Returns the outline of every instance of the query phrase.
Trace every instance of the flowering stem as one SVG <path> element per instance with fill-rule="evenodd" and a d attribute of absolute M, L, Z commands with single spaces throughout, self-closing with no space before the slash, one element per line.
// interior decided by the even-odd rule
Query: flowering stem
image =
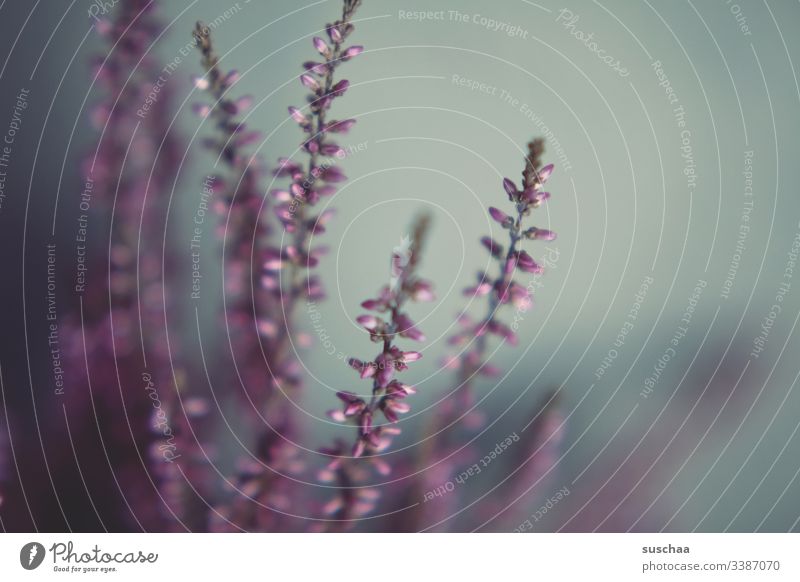
<path fill-rule="evenodd" d="M 401 351 L 395 343 L 398 336 L 422 342 L 426 339 L 403 310 L 408 300 L 425 301 L 433 299 L 430 283 L 416 277 L 415 273 L 424 239 L 429 225 L 429 219 L 426 215 L 418 220 L 411 238 L 408 248 L 395 249 L 392 259 L 392 282 L 382 289 L 378 298 L 363 301 L 362 308 L 388 314 L 388 322 L 373 314 L 362 315 L 356 319 L 369 333 L 372 341 L 383 344 L 381 351 L 372 361 L 350 360 L 349 364 L 360 373 L 362 379 L 373 378 L 371 394 L 368 403 L 352 392 L 340 391 L 336 395 L 344 404 L 343 410 L 330 411 L 329 416 L 339 422 L 351 421 L 357 428 L 356 441 L 349 447 L 341 440 L 333 447 L 321 451 L 333 458 L 324 472 L 325 480 L 336 480 L 339 484 L 359 482 L 354 458 L 366 456 L 379 472 L 386 476 L 392 468 L 375 454 L 391 445 L 391 437 L 401 432 L 393 424 L 398 422 L 398 414 L 409 412 L 409 407 L 402 400 L 415 392 L 414 388 L 394 379 L 395 372 L 405 371 L 408 363 L 421 359 L 421 353 L 414 351 Z M 349 519 L 355 511 L 354 504 L 358 504 L 363 514 L 373 507 L 374 497 L 365 501 L 345 488 L 327 513 L 335 513 L 339 519 Z M 382 412 L 388 423 L 373 427 L 373 419 L 378 412 Z"/>

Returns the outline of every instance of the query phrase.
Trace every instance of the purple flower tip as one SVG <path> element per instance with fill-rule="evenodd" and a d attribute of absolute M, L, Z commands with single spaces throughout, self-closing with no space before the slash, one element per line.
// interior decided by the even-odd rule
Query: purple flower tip
<path fill-rule="evenodd" d="M 348 60 L 362 53 L 364 49 L 364 47 L 360 45 L 356 45 L 350 47 L 343 52 L 342 57 L 343 60 Z"/>
<path fill-rule="evenodd" d="M 506 214 L 500 210 L 494 207 L 490 207 L 489 212 L 490 216 L 497 222 L 505 226 L 510 219 L 510 217 Z"/>
<path fill-rule="evenodd" d="M 302 84 L 313 91 L 317 91 L 321 88 L 317 80 L 313 78 L 310 74 L 304 74 L 300 76 L 300 80 Z"/>
<path fill-rule="evenodd" d="M 541 184 L 545 183 L 551 175 L 554 169 L 554 164 L 549 164 L 540 169 L 537 173 L 538 182 Z"/>
<path fill-rule="evenodd" d="M 341 33 L 337 27 L 333 25 L 329 25 L 327 29 L 328 34 L 332 42 L 339 44 L 343 39 Z"/>
<path fill-rule="evenodd" d="M 323 56 L 327 58 L 330 54 L 330 49 L 327 44 L 322 38 L 318 37 L 314 37 L 313 42 L 314 48 Z"/>
<path fill-rule="evenodd" d="M 333 133 L 344 133 L 348 132 L 351 127 L 356 123 L 356 119 L 347 119 L 339 121 L 333 121 L 328 124 L 326 130 Z"/>
<path fill-rule="evenodd" d="M 558 237 L 555 232 L 549 230 L 536 228 L 535 227 L 530 229 L 526 232 L 526 236 L 531 239 L 536 240 L 543 240 L 550 241 L 554 240 Z"/>
<path fill-rule="evenodd" d="M 497 257 L 502 253 L 502 246 L 500 245 L 489 236 L 485 236 L 481 238 L 481 244 L 490 252 L 492 256 Z"/>
<path fill-rule="evenodd" d="M 543 269 L 527 252 L 523 251 L 519 251 L 517 258 L 519 267 L 522 271 L 530 273 L 539 274 L 543 272 Z"/>
<path fill-rule="evenodd" d="M 376 316 L 366 314 L 361 316 L 357 317 L 356 321 L 366 329 L 369 331 L 376 329 L 380 321 Z"/>
<path fill-rule="evenodd" d="M 336 391 L 336 396 L 344 402 L 348 404 L 354 402 L 358 399 L 356 395 L 350 392 L 346 391 Z"/>
<path fill-rule="evenodd" d="M 350 84 L 348 80 L 343 79 L 338 82 L 332 87 L 331 94 L 338 97 L 342 96 L 349 87 Z"/>
<path fill-rule="evenodd" d="M 508 178 L 504 178 L 503 182 L 503 186 L 508 195 L 510 199 L 517 195 L 518 191 L 516 186 L 513 181 Z"/>
<path fill-rule="evenodd" d="M 304 126 L 310 123 L 308 119 L 297 107 L 291 106 L 288 109 L 289 113 L 293 120 L 299 124 Z"/>

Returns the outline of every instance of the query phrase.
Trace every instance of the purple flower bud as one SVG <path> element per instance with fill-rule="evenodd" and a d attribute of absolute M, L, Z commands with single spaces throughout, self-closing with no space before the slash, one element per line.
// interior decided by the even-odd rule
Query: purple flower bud
<path fill-rule="evenodd" d="M 330 70 L 327 64 L 313 61 L 307 61 L 303 63 L 304 69 L 320 76 L 326 75 Z"/>
<path fill-rule="evenodd" d="M 332 165 L 323 169 L 320 175 L 320 179 L 328 182 L 332 182 L 336 183 L 345 181 L 348 178 L 342 173 L 341 169 L 334 165 Z"/>
<path fill-rule="evenodd" d="M 537 263 L 534 260 L 526 251 L 519 251 L 517 255 L 518 265 L 521 270 L 528 273 L 540 274 L 543 272 L 543 268 Z"/>
<path fill-rule="evenodd" d="M 413 283 L 410 293 L 411 298 L 415 301 L 422 302 L 427 302 L 435 299 L 435 295 L 433 291 L 431 282 L 419 279 Z"/>
<path fill-rule="evenodd" d="M 336 396 L 345 403 L 348 404 L 355 402 L 360 399 L 353 393 L 348 391 L 336 391 Z"/>
<path fill-rule="evenodd" d="M 281 270 L 283 264 L 281 252 L 277 249 L 267 249 L 264 253 L 264 259 L 263 266 L 266 270 L 271 271 Z"/>
<path fill-rule="evenodd" d="M 314 36 L 313 40 L 313 44 L 315 49 L 323 56 L 327 58 L 330 56 L 330 49 L 326 42 L 322 38 Z"/>
<path fill-rule="evenodd" d="M 297 182 L 293 182 L 290 186 L 290 191 L 293 197 L 299 198 L 303 198 L 306 192 L 305 188 L 301 184 Z"/>
<path fill-rule="evenodd" d="M 554 164 L 549 164 L 540 169 L 537 173 L 537 180 L 539 184 L 544 184 L 548 179 L 551 175 L 554 169 Z"/>
<path fill-rule="evenodd" d="M 327 416 L 336 422 L 346 422 L 346 417 L 341 410 L 336 409 L 327 411 Z"/>
<path fill-rule="evenodd" d="M 269 192 L 277 201 L 282 202 L 286 202 L 291 201 L 292 197 L 288 190 L 280 189 L 274 189 Z"/>
<path fill-rule="evenodd" d="M 513 200 L 517 196 L 518 192 L 517 188 L 513 181 L 508 178 L 504 178 L 503 182 L 503 186 L 509 197 L 509 200 Z"/>
<path fill-rule="evenodd" d="M 402 360 L 404 363 L 413 362 L 418 360 L 422 358 L 422 353 L 415 351 L 408 351 L 402 353 Z"/>
<path fill-rule="evenodd" d="M 530 308 L 532 301 L 530 294 L 526 288 L 513 282 L 508 289 L 508 296 L 510 300 L 518 309 L 526 311 Z"/>
<path fill-rule="evenodd" d="M 490 207 L 489 212 L 490 216 L 498 223 L 505 227 L 512 220 L 511 217 L 506 214 L 500 210 L 494 207 Z"/>
<path fill-rule="evenodd" d="M 504 274 L 509 275 L 513 273 L 517 266 L 518 260 L 516 253 L 509 256 L 504 266 Z"/>
<path fill-rule="evenodd" d="M 387 405 L 390 408 L 395 412 L 400 414 L 404 414 L 410 411 L 410 406 L 404 402 L 400 402 L 395 399 L 389 399 Z"/>
<path fill-rule="evenodd" d="M 491 320 L 487 326 L 487 331 L 504 338 L 512 345 L 517 345 L 517 336 L 509 327 L 495 320 Z"/>
<path fill-rule="evenodd" d="M 369 300 L 366 300 L 361 303 L 361 305 L 364 309 L 373 310 L 385 310 L 385 305 L 381 301 L 373 299 Z"/>
<path fill-rule="evenodd" d="M 342 56 L 342 60 L 348 60 L 362 53 L 364 49 L 364 47 L 360 45 L 356 45 L 350 47 L 343 52 Z"/>
<path fill-rule="evenodd" d="M 302 126 L 307 126 L 310 122 L 309 118 L 305 115 L 296 107 L 290 106 L 288 110 L 292 119 Z"/>
<path fill-rule="evenodd" d="M 348 403 L 347 402 L 344 408 L 343 413 L 346 417 L 350 417 L 360 413 L 364 409 L 366 405 L 364 401 L 360 399 L 357 399 L 353 401 Z"/>
<path fill-rule="evenodd" d="M 344 155 L 344 149 L 337 144 L 333 142 L 325 143 L 320 147 L 320 153 L 325 156 L 330 157 L 339 157 Z"/>
<path fill-rule="evenodd" d="M 402 393 L 408 395 L 416 394 L 416 390 L 413 386 L 406 384 L 398 382 L 393 382 L 394 385 L 397 391 Z"/>
<path fill-rule="evenodd" d="M 417 329 L 413 321 L 405 314 L 401 314 L 397 316 L 395 321 L 399 329 L 398 332 L 401 336 L 417 341 L 425 341 L 426 337 L 419 329 Z"/>
<path fill-rule="evenodd" d="M 380 407 L 385 417 L 389 422 L 394 423 L 398 422 L 399 419 L 395 413 L 393 409 L 386 405 L 386 401 L 384 398 L 381 402 Z"/>
<path fill-rule="evenodd" d="M 326 28 L 331 41 L 337 44 L 342 42 L 343 38 L 340 31 L 336 25 L 330 25 Z"/>
<path fill-rule="evenodd" d="M 533 227 L 525 231 L 525 235 L 528 239 L 535 240 L 543 240 L 550 241 L 555 240 L 557 235 L 552 231 Z"/>
<path fill-rule="evenodd" d="M 371 431 L 372 427 L 372 413 L 368 411 L 364 411 L 360 417 L 360 430 L 362 435 L 364 436 L 368 435 Z"/>
<path fill-rule="evenodd" d="M 488 236 L 481 237 L 481 243 L 490 253 L 493 257 L 498 258 L 502 253 L 503 249 L 502 245 L 501 245 Z"/>
<path fill-rule="evenodd" d="M 316 137 L 312 137 L 311 139 L 305 141 L 303 145 L 306 150 L 310 153 L 317 153 L 319 150 L 319 144 Z"/>
<path fill-rule="evenodd" d="M 378 318 L 372 315 L 365 314 L 360 316 L 356 318 L 356 321 L 366 329 L 369 331 L 374 331 L 382 321 Z"/>
<path fill-rule="evenodd" d="M 348 89 L 350 84 L 348 80 L 342 79 L 333 86 L 331 90 L 331 95 L 337 97 L 341 97 Z"/>
<path fill-rule="evenodd" d="M 536 192 L 532 198 L 531 204 L 537 208 L 545 201 L 550 198 L 550 192 Z"/>
<path fill-rule="evenodd" d="M 320 85 L 317 80 L 313 78 L 310 74 L 304 74 L 300 76 L 300 78 L 302 84 L 313 91 L 317 92 L 320 88 Z"/>
<path fill-rule="evenodd" d="M 487 295 L 491 290 L 491 286 L 488 282 L 484 282 L 475 286 L 466 288 L 464 289 L 463 294 L 468 297 L 477 297 Z"/>
<path fill-rule="evenodd" d="M 354 119 L 347 119 L 339 121 L 332 121 L 328 123 L 326 127 L 326 131 L 333 133 L 347 133 L 350 129 L 357 121 Z"/>
<path fill-rule="evenodd" d="M 278 158 L 278 167 L 274 172 L 275 176 L 278 177 L 291 176 L 294 180 L 295 176 L 302 177 L 302 167 L 297 163 L 287 158 Z"/>

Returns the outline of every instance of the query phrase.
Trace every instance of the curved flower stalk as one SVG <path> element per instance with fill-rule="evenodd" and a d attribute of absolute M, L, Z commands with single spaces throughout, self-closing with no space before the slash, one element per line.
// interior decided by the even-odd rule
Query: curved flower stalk
<path fill-rule="evenodd" d="M 279 204 L 275 208 L 276 215 L 290 236 L 290 243 L 281 249 L 273 249 L 265 262 L 266 274 L 263 282 L 270 288 L 282 288 L 285 316 L 290 317 L 296 302 L 302 298 L 316 300 L 324 297 L 324 291 L 318 278 L 308 274 L 317 265 L 325 248 L 309 249 L 310 240 L 313 235 L 322 233 L 333 212 L 329 210 L 312 216 L 313 209 L 322 197 L 332 195 L 346 178 L 334 160 L 345 158 L 345 151 L 331 136 L 347 133 L 355 123 L 356 119 L 328 120 L 328 113 L 334 101 L 347 91 L 350 82 L 345 79 L 335 81 L 335 74 L 340 65 L 363 52 L 363 46 L 347 46 L 347 40 L 355 28 L 351 21 L 362 0 L 344 0 L 342 18 L 326 26 L 328 41 L 314 36 L 313 45 L 323 60 L 303 63 L 305 71 L 300 77 L 300 82 L 310 91 L 305 108 L 289 107 L 289 114 L 305 133 L 302 149 L 308 156 L 308 163 L 304 164 L 281 157 L 275 176 L 291 178 L 288 188 L 272 190 L 272 194 Z"/>
<path fill-rule="evenodd" d="M 470 388 L 476 375 L 495 376 L 498 372 L 497 368 L 486 362 L 488 339 L 492 335 L 513 345 L 517 344 L 517 337 L 514 329 L 498 319 L 498 311 L 505 306 L 512 306 L 519 312 L 526 312 L 532 305 L 531 291 L 513 278 L 518 272 L 540 275 L 544 269 L 520 246 L 525 240 L 555 240 L 556 234 L 552 231 L 524 224 L 534 209 L 539 208 L 551 195 L 542 189 L 553 170 L 553 164 L 541 167 L 541 156 L 544 150 L 543 140 L 537 139 L 529 142 L 520 189 L 511 179 L 503 179 L 503 188 L 512 205 L 510 215 L 496 207 L 490 207 L 488 211 L 491 218 L 508 232 L 507 248 L 487 235 L 480 240 L 482 245 L 496 262 L 499 273 L 493 277 L 484 272 L 478 274 L 476 284 L 464 290 L 464 295 L 470 297 L 487 297 L 487 314 L 476 322 L 463 313 L 458 317 L 462 330 L 450 339 L 451 346 L 466 346 L 461 354 L 446 361 L 446 366 L 459 370 L 458 383 L 460 393 L 458 410 L 462 411 L 473 403 Z"/>
<path fill-rule="evenodd" d="M 518 342 L 515 331 L 497 317 L 501 307 L 512 306 L 520 313 L 530 309 L 532 302 L 530 290 L 513 279 L 516 273 L 541 274 L 543 269 L 520 245 L 525 240 L 555 240 L 553 232 L 524 224 L 534 209 L 538 208 L 551 196 L 542 188 L 554 169 L 552 165 L 542 167 L 541 159 L 544 149 L 544 140 L 536 139 L 529 143 L 520 188 L 509 178 L 503 179 L 503 188 L 511 205 L 510 215 L 496 207 L 489 207 L 489 216 L 508 232 L 507 248 L 488 236 L 481 237 L 481 243 L 495 261 L 498 272 L 494 277 L 487 272 L 478 273 L 476 284 L 464 290 L 466 297 L 487 297 L 487 314 L 475 321 L 462 311 L 458 319 L 461 330 L 448 340 L 451 345 L 464 348 L 459 355 L 449 357 L 444 362 L 445 367 L 458 371 L 456 389 L 443 402 L 425 433 L 427 437 L 417 461 L 417 470 L 420 475 L 410 487 L 417 502 L 429 491 L 454 478 L 461 468 L 470 466 L 475 452 L 458 440 L 459 427 L 474 429 L 483 422 L 479 413 L 470 411 L 474 404 L 472 385 L 477 377 L 495 377 L 500 370 L 486 361 L 490 335 L 514 345 Z M 454 496 L 445 496 L 425 505 L 421 504 L 404 517 L 404 527 L 411 531 L 417 531 L 446 517 Z"/>
<path fill-rule="evenodd" d="M 204 146 L 213 153 L 226 170 L 226 175 L 210 176 L 205 185 L 217 198 L 215 209 L 226 218 L 218 229 L 226 247 L 224 281 L 227 300 L 226 313 L 232 334 L 233 353 L 242 364 L 237 366 L 248 396 L 260 404 L 271 391 L 273 382 L 289 379 L 299 381 L 279 368 L 268 347 L 262 352 L 259 334 L 267 341 L 277 333 L 276 312 L 280 312 L 273 293 L 252 284 L 254 275 L 253 262 L 265 253 L 269 230 L 259 213 L 263 199 L 261 181 L 265 174 L 261 160 L 247 152 L 249 146 L 261 139 L 260 132 L 250 130 L 238 117 L 252 104 L 252 97 L 246 95 L 235 99 L 230 97 L 230 91 L 240 75 L 234 70 L 226 72 L 221 69 L 213 47 L 209 29 L 198 22 L 193 34 L 202 57 L 205 75 L 194 79 L 195 87 L 210 94 L 212 104 L 198 103 L 194 108 L 197 115 L 214 120 L 217 135 L 203 141 Z M 263 366 L 266 353 L 268 370 Z M 258 320 L 254 322 L 254 314 L 258 314 Z"/>
<path fill-rule="evenodd" d="M 207 28 L 198 22 L 194 34 L 206 74 L 195 79 L 195 86 L 211 96 L 213 104 L 196 104 L 195 113 L 214 120 L 218 135 L 203 142 L 226 168 L 226 176 L 214 176 L 210 183 L 218 199 L 217 208 L 228 219 L 219 231 L 227 246 L 224 280 L 228 302 L 226 309 L 231 337 L 232 356 L 246 395 L 245 402 L 240 408 L 255 435 L 253 454 L 239 459 L 234 481 L 237 491 L 229 492 L 232 496 L 219 503 L 211 515 L 210 529 L 217 531 L 272 531 L 286 529 L 278 509 L 287 509 L 291 482 L 281 475 L 288 473 L 298 473 L 301 469 L 296 450 L 283 438 L 293 430 L 291 419 L 281 402 L 274 402 L 275 386 L 300 385 L 301 378 L 294 362 L 279 355 L 276 348 L 277 339 L 289 334 L 287 329 L 280 329 L 283 322 L 279 291 L 272 286 L 253 285 L 254 261 L 261 262 L 270 252 L 268 245 L 270 230 L 259 211 L 262 205 L 261 182 L 265 174 L 260 160 L 247 153 L 247 148 L 262 137 L 259 132 L 249 130 L 238 116 L 251 105 L 252 97 L 231 98 L 228 93 L 239 77 L 236 71 L 222 72 Z"/>
<path fill-rule="evenodd" d="M 245 330 L 256 312 L 258 337 L 247 337 L 234 348 L 236 353 L 245 353 L 244 380 L 246 387 L 266 383 L 256 394 L 257 462 L 244 461 L 236 479 L 238 487 L 245 495 L 218 510 L 240 528 L 277 529 L 279 514 L 269 509 L 285 507 L 287 484 L 278 473 L 301 470 L 295 451 L 283 437 L 293 429 L 285 399 L 275 403 L 276 389 L 298 387 L 301 383 L 300 367 L 289 352 L 293 308 L 298 298 L 305 296 L 313 300 L 322 298 L 322 289 L 316 277 L 301 278 L 302 270 L 314 268 L 324 249 L 308 249 L 311 235 L 322 233 L 333 212 L 327 211 L 313 217 L 307 215 L 305 208 L 315 205 L 321 195 L 332 194 L 344 175 L 330 160 L 343 155 L 344 150 L 328 138 L 329 134 L 347 132 L 355 120 L 327 121 L 326 114 L 333 100 L 345 92 L 349 84 L 346 80 L 334 82 L 334 71 L 340 64 L 363 52 L 360 46 L 345 48 L 344 42 L 353 30 L 351 19 L 361 0 L 344 0 L 342 19 L 326 27 L 332 46 L 319 38 L 314 39 L 314 46 L 325 62 L 306 63 L 301 82 L 311 90 L 307 114 L 294 107 L 289 112 L 307 134 L 304 149 L 309 155 L 308 169 L 283 158 L 275 172 L 277 176 L 292 176 L 292 185 L 288 191 L 275 190 L 271 194 L 282 204 L 275 211 L 294 242 L 281 249 L 267 245 L 268 230 L 257 218 L 261 200 L 258 185 L 262 172 L 242 153 L 242 148 L 258 138 L 257 134 L 247 131 L 235 116 L 250 104 L 249 97 L 231 101 L 226 94 L 235 80 L 235 74 L 220 71 L 207 30 L 199 24 L 195 32 L 207 74 L 195 82 L 199 88 L 210 92 L 216 102 L 213 107 L 202 105 L 196 109 L 200 115 L 216 117 L 221 139 L 210 143 L 238 181 L 227 188 L 225 197 L 229 211 L 228 232 L 233 232 L 232 273 L 226 273 L 226 284 L 234 283 L 242 297 L 232 311 L 235 329 Z M 250 297 L 251 256 L 256 256 L 263 265 L 259 286 Z M 259 417 L 268 416 L 269 427 L 262 427 Z M 282 289 L 283 271 L 289 289 Z"/>
<path fill-rule="evenodd" d="M 430 281 L 419 278 L 416 274 L 424 241 L 431 221 L 426 215 L 416 222 L 412 236 L 393 253 L 390 284 L 382 288 L 377 298 L 365 300 L 361 306 L 373 313 L 358 316 L 357 321 L 369 334 L 371 341 L 382 345 L 381 351 L 372 360 L 364 361 L 352 358 L 348 364 L 359 373 L 360 378 L 372 380 L 372 390 L 368 398 L 349 391 L 338 391 L 337 396 L 343 403 L 342 408 L 330 411 L 329 416 L 337 422 L 350 423 L 356 428 L 356 436 L 351 446 L 339 440 L 333 448 L 323 449 L 322 453 L 335 457 L 321 474 L 322 481 L 336 481 L 340 488 L 339 496 L 325 507 L 325 512 L 341 522 L 363 515 L 372 509 L 378 496 L 374 489 L 353 489 L 354 485 L 364 481 L 367 475 L 357 459 L 364 456 L 379 474 L 388 475 L 392 468 L 377 454 L 387 449 L 400 430 L 397 426 L 399 415 L 409 412 L 410 408 L 405 399 L 416 392 L 414 387 L 400 381 L 395 376 L 423 356 L 419 351 L 401 349 L 396 342 L 402 338 L 414 341 L 425 341 L 424 335 L 405 311 L 408 301 L 425 302 L 435 299 Z M 381 415 L 385 422 L 379 424 Z"/>

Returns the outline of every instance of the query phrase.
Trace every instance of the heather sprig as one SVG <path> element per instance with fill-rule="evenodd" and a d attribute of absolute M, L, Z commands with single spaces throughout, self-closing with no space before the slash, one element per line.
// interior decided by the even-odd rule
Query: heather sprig
<path fill-rule="evenodd" d="M 388 475 L 392 467 L 377 455 L 389 447 L 394 436 L 401 432 L 397 424 L 400 416 L 411 409 L 404 399 L 416 392 L 414 387 L 397 379 L 396 375 L 423 356 L 419 351 L 402 349 L 396 344 L 400 338 L 422 342 L 426 338 L 406 312 L 406 303 L 431 301 L 435 298 L 431 283 L 417 276 L 420 255 L 430 222 L 429 216 L 422 216 L 416 223 L 411 237 L 405 238 L 392 254 L 390 283 L 380 290 L 378 297 L 362 301 L 362 307 L 372 312 L 358 317 L 357 321 L 369 334 L 371 341 L 381 345 L 381 351 L 371 360 L 349 359 L 349 365 L 358 372 L 361 379 L 371 379 L 372 385 L 371 393 L 367 398 L 350 391 L 339 391 L 336 395 L 342 402 L 342 408 L 330 411 L 329 416 L 337 422 L 350 423 L 357 429 L 355 439 L 351 446 L 339 439 L 333 448 L 322 449 L 323 453 L 334 458 L 320 475 L 323 481 L 336 481 L 340 488 L 340 494 L 325 507 L 325 512 L 344 522 L 370 511 L 378 497 L 376 490 L 352 488 L 366 479 L 364 467 L 355 461 L 360 457 L 366 457 L 380 474 Z M 378 424 L 380 415 L 386 421 Z"/>
<path fill-rule="evenodd" d="M 228 297 L 226 312 L 232 333 L 231 344 L 236 363 L 237 375 L 245 390 L 247 403 L 241 407 L 254 434 L 253 453 L 237 460 L 236 473 L 231 479 L 238 491 L 216 505 L 210 526 L 214 531 L 239 530 L 272 531 L 290 528 L 279 508 L 286 509 L 293 483 L 285 474 L 297 474 L 303 470 L 295 448 L 285 437 L 293 432 L 293 416 L 287 412 L 287 403 L 276 398 L 276 387 L 297 386 L 302 382 L 297 363 L 278 348 L 289 334 L 289 322 L 284 321 L 280 290 L 270 285 L 253 285 L 255 272 L 254 264 L 269 263 L 272 251 L 269 242 L 270 229 L 262 217 L 263 196 L 261 183 L 265 173 L 259 159 L 248 153 L 248 147 L 262 137 L 259 132 L 249 130 L 239 117 L 253 102 L 249 96 L 233 98 L 229 92 L 238 79 L 238 72 L 221 70 L 208 29 L 198 22 L 194 34 L 206 74 L 195 79 L 195 86 L 211 96 L 213 104 L 196 104 L 195 111 L 202 116 L 214 120 L 217 135 L 203 142 L 223 163 L 226 173 L 213 179 L 214 194 L 222 199 L 216 206 L 227 218 L 221 233 L 225 240 L 226 254 L 225 284 Z"/>
<path fill-rule="evenodd" d="M 209 94 L 212 103 L 196 103 L 192 109 L 198 115 L 215 121 L 216 135 L 203 140 L 204 147 L 216 155 L 228 172 L 227 176 L 213 176 L 210 185 L 213 192 L 222 200 L 215 205 L 220 214 L 228 212 L 227 221 L 223 234 L 230 251 L 234 270 L 243 267 L 239 263 L 249 264 L 253 244 L 265 233 L 258 214 L 262 199 L 259 181 L 263 176 L 263 168 L 258 158 L 247 153 L 247 147 L 261 139 L 261 132 L 249 130 L 245 124 L 238 117 L 252 105 L 252 97 L 247 95 L 234 99 L 228 94 L 239 78 L 239 73 L 234 70 L 225 72 L 221 68 L 213 47 L 209 29 L 198 21 L 193 34 L 206 73 L 202 76 L 193 78 L 196 88 Z M 231 290 L 237 295 L 244 294 L 245 282 L 240 275 Z M 240 269 L 249 273 L 250 269 Z"/>
<path fill-rule="evenodd" d="M 298 298 L 303 297 L 313 300 L 323 298 L 324 291 L 317 277 L 307 275 L 307 271 L 317 265 L 324 248 L 310 249 L 310 240 L 313 235 L 322 233 L 333 213 L 330 209 L 313 216 L 311 210 L 323 197 L 335 194 L 338 185 L 347 179 L 334 160 L 344 158 L 346 152 L 331 136 L 347 133 L 355 123 L 356 119 L 328 120 L 328 114 L 333 102 L 347 91 L 350 82 L 345 79 L 335 81 L 335 74 L 340 65 L 363 52 L 363 47 L 358 45 L 347 46 L 347 40 L 355 28 L 351 21 L 362 0 L 344 0 L 342 18 L 326 26 L 328 41 L 314 36 L 312 43 L 322 60 L 305 62 L 299 80 L 309 91 L 306 108 L 289 107 L 289 115 L 301 128 L 305 135 L 302 148 L 309 159 L 306 164 L 282 157 L 274 174 L 278 177 L 288 177 L 291 181 L 288 188 L 273 189 L 272 194 L 278 203 L 274 212 L 291 237 L 289 245 L 273 251 L 266 267 L 265 284 L 278 287 L 283 267 L 288 267 L 283 274 L 285 312 L 290 314 Z"/>
<path fill-rule="evenodd" d="M 463 313 L 459 318 L 462 330 L 450 339 L 451 345 L 460 346 L 468 344 L 459 357 L 449 358 L 447 366 L 459 369 L 459 385 L 463 391 L 462 401 L 468 401 L 469 386 L 476 374 L 494 376 L 499 371 L 485 361 L 488 336 L 493 335 L 515 346 L 517 342 L 517 336 L 513 328 L 497 318 L 500 307 L 511 305 L 521 312 L 527 311 L 532 305 L 532 298 L 529 289 L 515 280 L 514 276 L 519 272 L 530 274 L 541 274 L 543 269 L 521 246 L 525 240 L 555 240 L 556 234 L 552 231 L 525 224 L 527 218 L 551 196 L 542 188 L 553 171 L 553 164 L 541 167 L 541 156 L 544 150 L 543 140 L 537 139 L 529 142 L 520 188 L 509 178 L 503 179 L 503 188 L 512 206 L 509 214 L 495 206 L 488 209 L 490 217 L 508 232 L 507 248 L 488 236 L 481 237 L 481 244 L 496 262 L 499 273 L 493 278 L 486 272 L 479 272 L 475 285 L 463 290 L 467 297 L 488 297 L 488 308 L 485 316 L 476 322 Z"/>
<path fill-rule="evenodd" d="M 487 272 L 478 273 L 476 284 L 465 289 L 464 294 L 469 297 L 487 297 L 487 314 L 476 321 L 463 312 L 459 314 L 458 320 L 461 330 L 449 339 L 449 344 L 464 348 L 460 354 L 448 357 L 444 362 L 445 367 L 458 370 L 456 390 L 444 400 L 431 424 L 425 432 L 428 437 L 417 460 L 417 469 L 420 473 L 413 486 L 418 498 L 424 492 L 452 478 L 458 466 L 469 465 L 472 451 L 457 439 L 456 425 L 461 421 L 466 428 L 473 429 L 482 422 L 480 415 L 473 411 L 472 385 L 477 376 L 493 377 L 499 373 L 499 369 L 486 361 L 489 337 L 493 335 L 514 345 L 518 342 L 513 328 L 498 319 L 498 313 L 503 306 L 511 305 L 521 312 L 527 311 L 533 304 L 529 289 L 513 279 L 517 271 L 539 275 L 543 268 L 520 245 L 527 240 L 554 240 L 555 233 L 524 224 L 534 209 L 538 208 L 551 196 L 542 188 L 554 169 L 552 165 L 542 167 L 541 160 L 545 143 L 539 138 L 528 143 L 520 188 L 509 178 L 503 179 L 503 188 L 511 206 L 508 213 L 496 207 L 489 207 L 489 216 L 508 232 L 507 248 L 487 235 L 481 238 L 481 244 L 490 254 L 499 272 L 493 277 Z M 427 504 L 424 511 L 419 507 L 410 511 L 406 521 L 411 530 L 421 529 L 431 518 L 433 512 L 446 513 L 450 498 L 442 502 Z"/>
<path fill-rule="evenodd" d="M 370 398 L 365 400 L 350 391 L 339 391 L 336 396 L 343 402 L 343 409 L 330 414 L 337 421 L 350 421 L 358 427 L 357 437 L 351 451 L 353 458 L 385 450 L 391 444 L 391 436 L 399 433 L 399 429 L 389 431 L 386 425 L 374 426 L 373 420 L 379 412 L 389 424 L 397 424 L 400 414 L 408 413 L 409 407 L 403 400 L 416 391 L 413 387 L 398 380 L 394 376 L 408 368 L 408 364 L 421 359 L 422 353 L 412 350 L 404 351 L 396 344 L 399 337 L 415 341 L 424 341 L 425 337 L 405 310 L 407 301 L 429 301 L 434 299 L 431 282 L 418 277 L 416 273 L 423 241 L 429 225 L 429 217 L 423 217 L 418 221 L 411 239 L 393 252 L 391 283 L 380 290 L 379 297 L 362 302 L 362 307 L 375 313 L 360 315 L 356 320 L 369 334 L 371 341 L 382 345 L 382 350 L 373 360 L 363 361 L 353 358 L 349 360 L 349 365 L 359 373 L 360 379 L 372 379 L 372 390 Z M 384 472 L 389 468 L 381 465 L 378 469 Z"/>
<path fill-rule="evenodd" d="M 251 96 L 231 97 L 230 92 L 240 75 L 235 71 L 224 71 L 220 66 L 208 28 L 198 22 L 193 34 L 202 57 L 205 74 L 194 79 L 197 88 L 208 93 L 212 100 L 212 104 L 200 103 L 195 105 L 195 113 L 215 121 L 216 135 L 202 142 L 228 170 L 224 176 L 212 176 L 210 188 L 219 199 L 215 206 L 226 218 L 219 234 L 225 239 L 226 255 L 225 285 L 228 298 L 227 315 L 234 338 L 233 345 L 243 364 L 238 367 L 244 384 L 259 400 L 259 407 L 277 384 L 300 384 L 300 379 L 294 368 L 277 356 L 274 343 L 284 336 L 280 291 L 271 285 L 252 285 L 257 278 L 253 263 L 269 263 L 272 250 L 268 243 L 270 231 L 261 211 L 263 205 L 262 182 L 265 172 L 261 160 L 248 152 L 248 147 L 262 138 L 260 132 L 250 130 L 239 116 L 253 104 Z M 260 282 L 272 280 L 264 277 Z"/>

